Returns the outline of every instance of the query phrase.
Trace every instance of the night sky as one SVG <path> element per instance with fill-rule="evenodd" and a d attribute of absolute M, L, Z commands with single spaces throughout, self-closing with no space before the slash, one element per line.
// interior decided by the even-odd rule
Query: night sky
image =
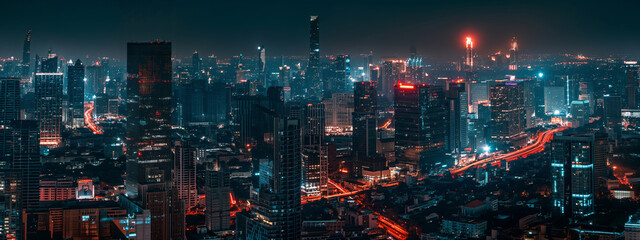
<path fill-rule="evenodd" d="M 28 28 L 32 30 L 32 52 L 44 55 L 49 47 L 62 56 L 89 57 L 105 56 L 123 58 L 127 41 L 147 41 L 158 38 L 172 41 L 174 54 L 182 58 L 197 49 L 204 55 L 214 54 L 225 57 L 241 53 L 254 56 L 257 44 L 263 44 L 270 56 L 289 55 L 306 56 L 308 51 L 309 15 L 320 15 L 321 54 L 349 53 L 353 55 L 373 51 L 375 56 L 407 56 L 411 45 L 415 46 L 420 54 L 441 59 L 450 59 L 462 55 L 464 35 L 474 35 L 480 54 L 505 49 L 512 35 L 518 37 L 521 51 L 535 53 L 627 54 L 640 56 L 640 32 L 637 15 L 640 1 L 587 1 L 532 1 L 528 3 L 521 1 L 353 1 L 278 1 L 266 4 L 261 1 L 147 1 L 125 0 L 103 1 L 19 1 L 3 1 L 0 10 L 0 57 L 21 56 L 23 38 Z"/>

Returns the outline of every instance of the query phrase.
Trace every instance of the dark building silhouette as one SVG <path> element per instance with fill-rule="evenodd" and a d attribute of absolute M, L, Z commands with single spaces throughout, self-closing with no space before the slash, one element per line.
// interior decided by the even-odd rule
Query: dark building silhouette
<path fill-rule="evenodd" d="M 46 146 L 54 148 L 59 146 L 62 141 L 61 131 L 62 127 L 62 117 L 63 111 L 62 107 L 63 99 L 63 73 L 36 73 L 35 84 L 36 108 L 36 115 L 39 122 L 40 134 L 40 145 Z"/>
<path fill-rule="evenodd" d="M 21 102 L 20 83 L 20 79 L 16 78 L 0 78 L 0 125 L 8 126 L 12 120 L 20 120 Z"/>
<path fill-rule="evenodd" d="M 143 207 L 150 209 L 151 213 L 151 230 L 153 239 L 170 239 L 170 232 L 169 201 L 171 197 L 168 186 L 171 181 L 172 162 L 171 141 L 171 113 L 172 99 L 171 42 L 142 42 L 140 43 L 128 43 L 127 48 L 127 160 L 126 169 L 127 177 L 126 182 L 127 196 L 141 201 Z"/>
<path fill-rule="evenodd" d="M 30 66 L 31 60 L 31 34 L 32 30 L 28 30 L 28 31 L 23 44 L 23 48 L 22 59 L 21 58 L 22 64 L 22 76 L 25 77 L 29 75 Z"/>
<path fill-rule="evenodd" d="M 68 124 L 75 128 L 84 127 L 84 92 L 85 84 L 84 79 L 85 71 L 85 67 L 79 59 L 77 59 L 74 65 L 69 65 L 67 69 L 67 77 L 68 81 L 67 85 L 68 105 L 69 107 L 68 112 L 69 114 L 67 119 L 72 124 Z"/>
<path fill-rule="evenodd" d="M 441 164 L 444 159 L 443 155 L 446 149 L 447 134 L 448 124 L 445 94 L 441 87 L 426 85 L 408 85 L 400 83 L 396 85 L 394 94 L 395 102 L 394 108 L 395 112 L 394 119 L 396 132 L 395 133 L 395 140 L 396 158 L 397 164 L 408 169 L 418 169 L 429 168 L 435 165 Z"/>
<path fill-rule="evenodd" d="M 321 70 L 320 61 L 320 53 L 319 30 L 319 16 L 311 16 L 310 21 L 310 40 L 309 63 L 305 74 L 306 80 L 306 87 L 308 91 L 308 97 L 311 98 L 320 99 L 322 96 L 323 86 L 323 82 L 320 75 Z"/>
<path fill-rule="evenodd" d="M 362 168 L 371 168 L 370 164 L 369 164 L 376 152 L 377 140 L 377 87 L 376 82 L 358 82 L 354 84 L 354 110 L 352 118 L 353 132 L 352 140 L 355 164 L 353 174 L 356 176 L 361 176 Z"/>
<path fill-rule="evenodd" d="M 205 223 L 209 231 L 217 231 L 228 230 L 230 227 L 230 219 L 231 191 L 229 171 L 223 166 L 217 165 L 212 169 L 205 171 L 205 197 L 206 195 L 205 203 L 206 207 L 205 214 Z"/>

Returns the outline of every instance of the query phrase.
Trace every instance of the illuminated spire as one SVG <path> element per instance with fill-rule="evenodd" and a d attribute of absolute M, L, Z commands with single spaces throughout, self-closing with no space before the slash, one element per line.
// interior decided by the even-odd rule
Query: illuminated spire
<path fill-rule="evenodd" d="M 473 59 L 473 41 L 471 37 L 466 37 L 466 64 L 468 68 L 469 71 L 473 71 L 473 64 L 474 66 Z"/>

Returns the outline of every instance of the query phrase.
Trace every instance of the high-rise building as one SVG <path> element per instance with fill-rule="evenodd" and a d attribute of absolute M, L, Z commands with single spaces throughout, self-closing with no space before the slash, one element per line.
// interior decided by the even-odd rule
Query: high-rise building
<path fill-rule="evenodd" d="M 208 231 L 217 231 L 228 230 L 230 227 L 230 204 L 231 190 L 229 172 L 223 166 L 215 166 L 214 168 L 205 172 L 205 204 L 206 208 L 205 213 L 205 220 Z"/>
<path fill-rule="evenodd" d="M 16 78 L 0 78 L 0 126 L 8 126 L 12 120 L 20 120 L 21 104 L 20 79 Z"/>
<path fill-rule="evenodd" d="M 603 111 L 604 125 L 608 130 L 611 138 L 617 139 L 621 136 L 622 124 L 622 118 L 621 113 L 622 105 L 622 101 L 620 96 L 605 96 L 603 100 Z"/>
<path fill-rule="evenodd" d="M 570 113 L 573 120 L 572 123 L 572 127 L 577 127 L 584 126 L 589 120 L 589 101 L 585 100 L 576 100 L 571 102 Z"/>
<path fill-rule="evenodd" d="M 466 49 L 466 55 L 465 60 L 466 70 L 470 72 L 473 72 L 474 70 L 474 48 L 473 41 L 471 37 L 466 37 L 466 41 L 465 45 Z"/>
<path fill-rule="evenodd" d="M 85 70 L 86 76 L 86 84 L 85 97 L 91 100 L 98 96 L 102 95 L 106 92 L 104 91 L 106 79 L 104 67 L 99 62 L 95 62 L 92 66 L 87 66 Z"/>
<path fill-rule="evenodd" d="M 37 120 L 12 120 L 10 125 L 0 128 L 0 167 L 0 183 L 3 186 L 0 190 L 0 206 L 0 215 L 4 215 L 0 222 L 0 231 L 4 234 L 1 236 L 15 236 L 15 239 L 27 239 L 22 235 L 25 226 L 24 211 L 32 209 L 38 208 L 39 204 L 39 183 L 41 167 L 40 152 L 39 128 Z"/>
<path fill-rule="evenodd" d="M 373 161 L 377 151 L 377 93 L 377 82 L 359 82 L 354 84 L 354 110 L 352 118 L 353 132 L 352 139 L 355 164 L 352 172 L 356 177 L 361 175 L 362 168 L 372 168 L 370 162 Z"/>
<path fill-rule="evenodd" d="M 265 157 L 265 162 L 272 167 L 266 169 L 261 166 L 261 178 L 258 195 L 251 204 L 252 208 L 249 212 L 237 213 L 236 218 L 236 238 L 241 239 L 300 239 L 302 222 L 301 215 L 301 186 L 302 182 L 301 171 L 301 134 L 300 121 L 295 117 L 280 114 L 270 111 L 265 113 L 267 117 L 266 121 L 269 128 L 266 132 L 265 142 L 264 146 L 268 153 Z"/>
<path fill-rule="evenodd" d="M 170 228 L 169 205 L 170 197 L 168 185 L 171 181 L 172 163 L 171 140 L 172 73 L 171 69 L 171 42 L 145 42 L 143 43 L 127 43 L 127 70 L 128 74 L 127 89 L 127 149 L 126 184 L 127 196 L 134 199 L 140 199 L 143 207 L 150 209 L 151 213 L 151 229 L 153 239 L 170 239 Z"/>
<path fill-rule="evenodd" d="M 62 123 L 62 102 L 63 95 L 62 91 L 63 85 L 63 73 L 36 73 L 35 85 L 37 120 L 39 120 L 40 130 L 40 145 L 52 147 L 58 147 L 62 141 L 61 133 Z"/>
<path fill-rule="evenodd" d="M 410 85 L 398 83 L 395 89 L 394 100 L 395 143 L 397 164 L 411 170 L 415 170 L 427 168 L 441 164 L 444 160 L 443 156 L 446 149 L 447 130 L 448 130 L 447 108 L 445 94 L 441 87 L 426 85 Z"/>
<path fill-rule="evenodd" d="M 191 76 L 193 78 L 201 78 L 203 75 L 203 66 L 202 64 L 203 60 L 199 55 L 197 51 L 195 51 L 192 56 Z"/>
<path fill-rule="evenodd" d="M 595 134 L 571 134 L 557 133 L 551 144 L 551 157 L 552 197 L 554 213 L 569 217 L 578 218 L 585 217 L 594 214 L 594 172 L 595 156 L 599 154 L 595 151 L 603 149 L 595 147 L 596 139 Z"/>
<path fill-rule="evenodd" d="M 561 115 L 563 116 L 567 114 L 567 107 L 565 95 L 565 87 L 557 86 L 545 86 L 544 89 L 545 113 L 548 115 Z"/>
<path fill-rule="evenodd" d="M 264 46 L 258 46 L 257 51 L 258 49 L 258 58 L 256 72 L 258 76 L 258 81 L 260 86 L 265 87 L 271 87 L 269 86 L 268 86 L 266 70 L 266 50 Z"/>
<path fill-rule="evenodd" d="M 349 55 L 337 55 L 334 61 L 333 65 L 335 69 L 331 75 L 331 79 L 326 79 L 327 83 L 325 90 L 324 88 L 325 93 L 328 97 L 333 93 L 343 93 L 348 91 L 349 79 L 351 73 L 350 64 L 350 59 Z"/>
<path fill-rule="evenodd" d="M 306 196 L 323 196 L 328 194 L 328 167 L 327 150 L 324 144 L 325 126 L 325 117 L 324 104 L 320 103 L 310 103 L 303 107 L 300 118 L 302 121 L 302 139 L 303 174 L 302 181 L 303 179 L 302 189 Z"/>
<path fill-rule="evenodd" d="M 31 34 L 32 30 L 30 29 L 29 29 L 25 38 L 23 45 L 23 52 L 21 62 L 22 60 L 22 76 L 25 77 L 29 75 L 30 66 L 31 60 Z"/>
<path fill-rule="evenodd" d="M 196 148 L 191 146 L 189 143 L 176 142 L 174 149 L 174 187 L 177 194 L 177 199 L 183 202 L 185 210 L 187 211 L 197 205 L 196 174 Z"/>
<path fill-rule="evenodd" d="M 522 85 L 517 82 L 500 82 L 490 87 L 491 121 L 490 131 L 491 141 L 497 145 L 508 146 L 521 144 L 520 141 L 525 139 L 524 130 L 526 126 L 525 111 L 523 105 L 523 90 Z"/>
<path fill-rule="evenodd" d="M 286 102 L 290 101 L 292 97 L 292 91 L 290 66 L 284 65 L 280 67 L 279 68 L 279 79 L 277 85 L 278 86 L 282 86 L 284 91 L 284 101 Z M 296 86 L 296 92 L 299 92 L 299 87 L 301 86 Z"/>
<path fill-rule="evenodd" d="M 351 129 L 352 125 L 352 114 L 354 107 L 354 99 L 352 93 L 333 93 L 330 99 L 326 99 L 322 102 L 325 104 L 325 116 L 326 126 L 339 131 L 347 131 Z"/>
<path fill-rule="evenodd" d="M 69 110 L 68 108 L 69 117 L 68 117 L 70 124 L 73 128 L 79 128 L 84 126 L 84 91 L 85 85 L 84 78 L 85 68 L 81 61 L 77 59 L 74 65 L 69 65 L 67 69 L 67 74 L 68 82 L 67 89 L 68 100 Z"/>
<path fill-rule="evenodd" d="M 320 59 L 319 26 L 319 16 L 311 16 L 310 21 L 310 42 L 309 63 L 305 75 L 307 84 L 305 84 L 308 91 L 308 97 L 313 98 L 320 99 L 322 95 L 323 82 L 320 76 Z"/>
<path fill-rule="evenodd" d="M 509 70 L 513 71 L 518 70 L 518 66 L 519 48 L 516 37 L 513 37 L 510 44 L 509 53 Z"/>
<path fill-rule="evenodd" d="M 40 68 L 37 72 L 44 73 L 57 73 L 58 71 L 58 67 L 59 59 L 57 55 L 53 53 L 52 53 L 50 49 L 47 58 L 42 59 L 40 64 Z"/>
<path fill-rule="evenodd" d="M 626 85 L 626 102 L 625 106 L 629 109 L 637 109 L 640 105 L 640 83 L 639 66 L 637 61 L 625 61 L 625 71 L 627 80 Z"/>
<path fill-rule="evenodd" d="M 456 80 L 456 81 L 449 83 L 448 95 L 449 113 L 449 135 L 448 139 L 449 145 L 449 151 L 456 153 L 461 153 L 468 145 L 468 94 L 466 88 L 466 84 L 461 80 Z"/>

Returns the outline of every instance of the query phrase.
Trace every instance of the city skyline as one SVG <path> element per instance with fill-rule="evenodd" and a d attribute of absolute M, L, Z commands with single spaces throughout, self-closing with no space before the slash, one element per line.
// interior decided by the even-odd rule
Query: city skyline
<path fill-rule="evenodd" d="M 1 57 L 20 56 L 23 37 L 27 30 L 33 29 L 33 53 L 45 54 L 49 48 L 63 56 L 84 57 L 111 57 L 124 60 L 126 55 L 125 42 L 159 39 L 174 42 L 174 56 L 185 57 L 197 49 L 204 55 L 214 54 L 225 57 L 241 54 L 250 55 L 258 45 L 263 45 L 271 56 L 305 56 L 308 25 L 302 21 L 310 15 L 320 15 L 322 20 L 323 55 L 367 53 L 372 50 L 376 56 L 405 56 L 411 46 L 415 46 L 421 55 L 442 60 L 451 60 L 453 55 L 463 53 L 464 36 L 473 36 L 480 55 L 507 50 L 511 37 L 517 37 L 524 53 L 582 53 L 588 55 L 626 54 L 639 57 L 640 51 L 633 43 L 640 40 L 640 33 L 633 31 L 633 14 L 630 10 L 640 3 L 632 2 L 626 4 L 591 2 L 584 2 L 578 5 L 561 2 L 540 2 L 534 5 L 504 1 L 485 3 L 467 1 L 451 4 L 432 2 L 409 2 L 398 5 L 377 2 L 346 2 L 332 1 L 321 4 L 288 2 L 270 4 L 262 3 L 215 3 L 203 2 L 173 3 L 168 1 L 140 2 L 133 3 L 122 1 L 66 6 L 43 0 L 35 9 L 23 2 L 7 2 L 0 13 L 9 19 L 22 18 L 18 13 L 30 9 L 35 12 L 29 17 L 10 25 L 8 20 L 2 23 L 0 53 Z M 47 18 L 54 18 L 58 24 L 50 24 Z"/>

